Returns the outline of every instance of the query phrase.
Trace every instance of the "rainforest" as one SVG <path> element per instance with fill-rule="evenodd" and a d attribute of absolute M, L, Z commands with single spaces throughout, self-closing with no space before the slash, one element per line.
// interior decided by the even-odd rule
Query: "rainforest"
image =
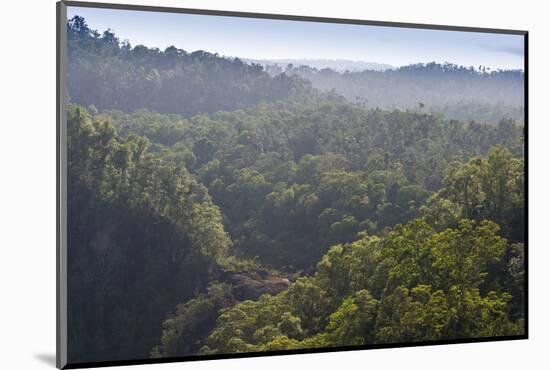
<path fill-rule="evenodd" d="M 76 15 L 67 22 L 67 146 L 68 316 L 69 360 L 76 363 L 302 349 L 424 342 L 523 335 L 525 331 L 525 135 L 523 70 L 496 70 L 445 63 L 418 63 L 386 70 L 343 71 L 290 64 L 286 66 L 263 65 L 212 51 L 133 46 L 109 29 L 100 32 L 91 28 L 84 17 Z"/>

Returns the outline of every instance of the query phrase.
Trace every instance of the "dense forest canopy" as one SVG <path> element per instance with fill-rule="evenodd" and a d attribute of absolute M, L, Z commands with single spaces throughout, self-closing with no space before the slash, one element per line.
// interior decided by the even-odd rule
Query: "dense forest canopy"
<path fill-rule="evenodd" d="M 473 67 L 458 66 L 450 63 L 442 64 L 433 62 L 404 66 L 396 69 L 352 71 L 339 72 L 329 68 L 315 68 L 308 65 L 296 65 L 290 64 L 283 68 L 277 65 L 267 65 L 266 69 L 272 76 L 288 75 L 297 76 L 312 82 L 314 87 L 325 90 L 333 89 L 350 100 L 367 107 L 393 108 L 444 114 L 451 119 L 470 120 L 487 123 L 495 123 L 504 118 L 523 119 L 524 111 L 524 73 L 520 70 L 491 70 L 483 66 Z"/>
<path fill-rule="evenodd" d="M 121 42 L 112 31 L 107 30 L 102 33 L 90 29 L 82 17 L 75 16 L 68 23 L 68 87 L 70 101 L 87 106 L 92 104 L 99 109 L 121 109 L 128 112 L 143 108 L 169 113 L 176 113 L 188 116 L 200 113 L 212 113 L 222 110 L 232 110 L 253 105 L 262 101 L 271 101 L 290 97 L 297 94 L 306 93 L 310 88 L 310 84 L 304 80 L 283 74 L 272 79 L 259 65 L 249 65 L 236 58 L 227 58 L 201 50 L 190 53 L 172 46 L 163 51 L 141 45 L 132 47 L 128 41 Z"/>
<path fill-rule="evenodd" d="M 285 67 L 290 64 L 298 66 L 304 65 L 319 69 L 329 68 L 335 71 L 341 72 L 350 71 L 377 70 L 379 71 L 396 68 L 393 66 L 388 64 L 372 62 L 367 62 L 356 60 L 334 59 L 319 59 L 315 58 L 303 59 L 251 59 L 245 58 L 243 60 L 249 63 L 259 64 L 271 72 L 276 73 L 281 73 Z"/>
<path fill-rule="evenodd" d="M 400 109 L 443 114 L 452 119 L 467 120 L 497 124 L 501 119 L 510 118 L 521 121 L 524 113 L 523 70 L 491 70 L 483 66 L 476 68 L 447 64 L 430 63 L 409 65 L 394 69 L 372 66 L 365 70 L 352 71 L 313 67 L 324 61 L 310 61 L 310 65 L 289 63 L 285 67 L 268 62 L 225 57 L 202 50 L 190 52 L 171 46 L 163 51 L 141 45 L 133 46 L 127 41 L 120 41 L 110 29 L 100 33 L 89 28 L 83 18 L 76 16 L 68 22 L 69 92 L 71 101 L 86 106 L 92 104 L 100 109 L 120 109 L 128 112 L 144 108 L 152 110 L 189 116 L 199 113 L 214 113 L 221 110 L 233 110 L 252 106 L 260 102 L 299 97 L 311 93 L 311 85 L 322 90 L 334 90 L 352 102 L 371 108 Z"/>
<path fill-rule="evenodd" d="M 310 103 L 282 103 L 265 104 L 245 111 L 227 112 L 187 119 L 143 111 L 128 114 L 118 111 L 107 111 L 99 115 L 111 119 L 122 135 L 145 135 L 152 141 L 155 152 L 170 161 L 184 163 L 208 189 L 216 204 L 223 209 L 225 227 L 233 237 L 236 249 L 252 257 L 260 257 L 264 264 L 274 267 L 311 268 L 332 243 L 352 241 L 358 231 L 376 232 L 419 216 L 421 208 L 429 198 L 449 182 L 460 163 L 476 155 L 488 153 L 494 145 L 506 145 L 509 157 L 522 155 L 521 128 L 510 121 L 502 121 L 498 126 L 446 121 L 427 114 L 396 111 L 367 110 L 347 103 L 337 96 L 323 96 Z M 440 197 L 450 198 L 463 208 L 460 196 L 443 193 L 429 203 L 436 204 Z M 489 178 L 496 175 L 490 169 L 474 168 L 471 173 Z M 493 211 L 485 206 L 478 211 L 489 214 Z M 513 171 L 522 174 L 521 162 Z M 475 216 L 462 210 L 461 214 L 469 218 Z M 522 235 L 522 229 L 514 231 L 513 235 Z M 507 198 L 505 187 L 500 198 Z M 510 210 L 514 215 L 518 208 Z"/>
<path fill-rule="evenodd" d="M 162 51 L 119 41 L 110 30 L 101 34 L 89 28 L 81 16 L 68 21 L 69 58 L 68 171 L 69 358 L 74 362 L 158 357 L 490 337 L 524 333 L 524 123 L 507 114 L 489 123 L 449 118 L 425 100 L 423 109 L 378 108 L 336 92 L 316 89 L 293 69 L 273 76 L 257 66 L 202 51 L 189 53 L 172 47 Z M 478 72 L 454 66 L 431 65 L 403 68 L 394 81 L 423 74 L 427 80 L 488 87 L 485 94 L 506 81 L 522 81 L 516 72 Z M 351 75 L 322 70 L 341 80 Z M 439 95 L 468 97 L 464 90 Z M 357 84 L 369 91 L 367 82 Z"/>

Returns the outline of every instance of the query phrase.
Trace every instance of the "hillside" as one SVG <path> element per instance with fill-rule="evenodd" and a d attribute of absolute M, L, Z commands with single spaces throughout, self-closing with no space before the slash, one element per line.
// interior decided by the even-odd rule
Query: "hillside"
<path fill-rule="evenodd" d="M 100 33 L 89 28 L 81 16 L 69 20 L 69 90 L 71 102 L 67 107 L 68 159 L 68 309 L 69 359 L 75 362 L 251 352 L 277 350 L 521 335 L 524 331 L 524 284 L 525 202 L 524 123 L 505 108 L 522 106 L 521 72 L 490 72 L 449 65 L 416 65 L 395 70 L 345 73 L 296 67 L 274 77 L 258 66 L 204 51 L 188 52 L 171 47 L 163 51 L 122 42 L 110 31 Z M 439 105 L 474 107 L 469 98 L 484 106 L 476 115 L 493 119 L 455 120 L 444 111 L 430 112 Z M 355 99 L 353 89 L 371 96 Z"/>
<path fill-rule="evenodd" d="M 522 71 L 511 70 L 503 71 L 491 71 L 483 67 L 477 69 L 449 64 L 427 63 L 379 71 L 340 72 L 328 68 L 320 69 L 297 65 L 285 70 L 285 74 L 298 76 L 312 82 L 314 87 L 324 90 L 334 90 L 344 96 L 350 101 L 372 108 L 377 107 L 385 109 L 404 109 L 419 112 L 441 113 L 452 119 L 475 121 L 494 124 L 504 118 L 522 120 L 524 113 L 524 75 Z"/>
<path fill-rule="evenodd" d="M 84 106 L 93 105 L 99 109 L 120 109 L 128 112 L 143 108 L 168 113 L 175 113 L 188 116 L 200 113 L 211 113 L 223 110 L 232 110 L 250 106 L 263 101 L 273 101 L 307 93 L 311 86 L 303 80 L 284 75 L 272 77 L 259 66 L 249 65 L 236 58 L 225 58 L 213 53 L 200 50 L 188 52 L 171 46 L 164 51 L 139 45 L 132 47 L 129 43 L 120 41 L 115 34 L 108 30 L 101 33 L 90 29 L 83 18 L 76 17 L 68 22 L 68 89 L 70 101 Z"/>
<path fill-rule="evenodd" d="M 338 72 L 344 72 L 346 71 L 355 72 L 367 70 L 381 71 L 396 68 L 388 64 L 364 61 L 337 59 L 251 59 L 245 58 L 243 60 L 249 63 L 259 64 L 261 65 L 272 74 L 277 74 L 283 72 L 287 67 L 290 64 L 297 67 L 304 65 L 318 69 L 323 69 L 328 68 Z"/>

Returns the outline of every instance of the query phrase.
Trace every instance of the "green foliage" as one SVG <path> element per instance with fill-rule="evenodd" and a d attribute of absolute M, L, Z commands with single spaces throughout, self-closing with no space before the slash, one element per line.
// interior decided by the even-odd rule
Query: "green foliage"
<path fill-rule="evenodd" d="M 261 350 L 307 348 L 318 346 L 345 346 L 374 343 L 399 343 L 445 339 L 485 337 L 519 334 L 523 322 L 511 319 L 509 303 L 513 296 L 504 291 L 483 291 L 480 287 L 487 279 L 487 270 L 492 262 L 502 259 L 508 242 L 498 235 L 498 226 L 489 220 L 478 224 L 470 220 L 461 220 L 457 228 L 438 232 L 424 221 L 419 219 L 396 227 L 382 237 L 364 235 L 354 243 L 334 246 L 322 259 L 314 277 L 298 279 L 287 291 L 273 297 L 264 295 L 257 302 L 247 301 L 222 311 L 215 328 L 208 338 L 201 353 L 226 353 L 238 350 L 256 351 Z"/>
<path fill-rule="evenodd" d="M 432 223 L 441 228 L 454 225 L 462 218 L 468 218 L 478 220 L 490 219 L 502 226 L 504 235 L 513 240 L 522 242 L 524 237 L 524 164 L 523 159 L 514 157 L 506 147 L 496 146 L 489 151 L 487 157 L 473 157 L 466 164 L 456 163 L 450 165 L 443 180 L 444 187 L 431 197 L 422 211 L 423 215 Z"/>
<path fill-rule="evenodd" d="M 73 361 L 92 361 L 108 347 L 114 359 L 129 358 L 150 350 L 157 341 L 160 324 L 164 315 L 179 301 L 189 299 L 208 284 L 210 271 L 225 260 L 231 240 L 222 226 L 219 209 L 212 202 L 205 187 L 198 183 L 180 164 L 164 161 L 148 151 L 149 139 L 131 134 L 125 139 L 121 138 L 109 120 L 99 115 L 91 116 L 84 109 L 77 106 L 69 106 L 67 114 L 68 144 L 68 245 L 68 279 L 69 335 L 73 337 L 71 355 Z"/>
<path fill-rule="evenodd" d="M 517 116 L 522 109 L 514 86 L 524 81 L 521 71 L 491 72 L 433 63 L 384 72 L 341 73 L 290 66 L 285 73 L 272 77 L 259 66 L 201 51 L 191 53 L 171 47 L 162 51 L 119 41 L 113 31 L 93 32 L 78 15 L 68 22 L 69 99 L 88 108 L 72 104 L 67 107 L 68 209 L 68 289 L 70 357 L 73 362 L 291 349 L 515 335 L 524 331 L 524 195 L 523 124 L 501 116 Z M 318 87 L 334 87 L 344 95 L 359 94 L 352 104 L 333 91 L 318 92 L 296 74 L 309 79 Z M 379 78 L 400 82 L 400 92 L 378 88 Z M 481 117 L 492 124 L 449 120 L 444 116 Z M 477 104 L 458 99 L 466 90 L 480 98 Z M 244 288 L 259 294 L 241 294 Z M 409 93 L 416 86 L 422 94 Z"/>
<path fill-rule="evenodd" d="M 487 126 L 443 121 L 430 115 L 396 112 L 366 111 L 327 96 L 317 98 L 317 108 L 300 103 L 264 104 L 248 110 L 197 116 L 188 119 L 141 110 L 130 114 L 108 110 L 91 116 L 81 107 L 69 106 L 69 211 L 76 223 L 70 226 L 70 245 L 82 245 L 81 250 L 71 252 L 71 292 L 68 303 L 80 316 L 71 320 L 69 330 L 92 333 L 74 343 L 73 358 L 86 360 L 108 346 L 120 358 L 146 351 L 155 356 L 271 350 L 513 334 L 521 332 L 523 309 L 522 247 L 509 245 L 503 237 L 519 243 L 523 242 L 523 161 L 518 154 L 518 126 Z M 270 265 L 294 274 L 304 268 L 310 275 L 317 260 L 316 276 L 297 279 L 285 293 L 237 304 L 233 299 L 219 300 L 206 293 L 207 285 L 219 278 L 215 270 L 236 271 Z M 145 313 L 128 308 L 153 296 Z M 89 309 L 85 298 L 93 293 L 103 304 Z M 136 287 L 148 287 L 129 294 L 129 280 Z M 333 127 L 336 119 L 346 119 L 347 126 Z M 135 325 L 143 317 L 152 317 L 146 325 Z"/>
<path fill-rule="evenodd" d="M 475 154 L 484 154 L 495 145 L 508 145 L 508 153 L 522 153 L 516 144 L 521 142 L 520 128 L 513 124 L 493 126 L 446 121 L 432 115 L 394 111 L 367 110 L 348 104 L 330 95 L 312 97 L 307 103 L 299 101 L 261 104 L 251 109 L 197 116 L 187 119 L 140 110 L 128 115 L 118 111 L 104 111 L 100 116 L 111 118 L 122 136 L 144 135 L 154 144 L 149 148 L 167 161 L 183 164 L 208 188 L 213 200 L 223 211 L 225 227 L 232 237 L 235 252 L 242 256 L 259 259 L 260 263 L 290 270 L 311 268 L 332 244 L 349 242 L 355 239 L 358 232 L 377 233 L 388 227 L 416 218 L 428 198 L 434 224 L 456 225 L 457 219 L 474 217 L 472 213 L 462 213 L 465 204 L 438 191 L 445 178 L 450 189 L 460 187 L 458 174 L 453 181 L 449 171 Z M 516 176 L 515 187 L 510 183 L 507 189 L 521 203 L 522 193 L 517 191 L 523 180 Z M 495 205 L 477 220 L 494 215 Z M 502 214 L 517 215 L 516 209 L 510 209 Z M 502 225 L 510 220 L 490 218 Z M 503 163 L 491 159 L 493 167 Z M 521 237 L 504 234 L 520 242 Z M 481 185 L 478 171 L 473 174 Z M 484 186 L 501 186 L 484 182 Z M 521 171 L 521 165 L 513 171 Z"/>
<path fill-rule="evenodd" d="M 335 312 L 330 315 L 328 324 L 326 328 L 329 342 L 335 345 L 359 345 L 367 343 L 372 343 L 373 339 L 370 335 L 373 330 L 375 325 L 378 306 L 378 301 L 372 297 L 367 290 L 360 290 L 350 297 L 343 300 L 340 306 Z"/>
<path fill-rule="evenodd" d="M 156 48 L 150 48 L 140 45 L 133 47 L 127 42 L 121 42 L 110 29 L 101 34 L 97 31 L 90 29 L 82 17 L 74 16 L 67 24 L 68 58 L 68 89 L 71 101 L 86 106 L 92 104 L 100 110 L 111 109 L 120 109 L 128 112 L 144 108 L 169 113 L 177 113 L 188 116 L 200 113 L 212 113 L 225 110 L 232 110 L 253 105 L 263 101 L 272 101 L 290 97 L 310 90 L 310 84 L 298 78 L 285 75 L 271 77 L 258 65 L 249 65 L 236 58 L 227 58 L 201 50 L 189 52 L 171 46 L 162 51 Z"/>
<path fill-rule="evenodd" d="M 162 323 L 163 330 L 160 342 L 161 344 L 152 349 L 151 357 L 156 358 L 167 356 L 190 355 L 196 353 L 203 338 L 204 334 L 213 329 L 213 324 L 219 309 L 230 304 L 233 299 L 230 285 L 216 283 L 209 286 L 207 294 L 201 294 L 187 302 L 176 306 L 176 310 Z"/>
<path fill-rule="evenodd" d="M 324 90 L 333 89 L 351 101 L 366 107 L 377 107 L 385 109 L 407 109 L 413 111 L 443 114 L 452 119 L 496 124 L 503 119 L 510 118 L 522 121 L 524 114 L 524 98 L 523 93 L 524 73 L 520 70 L 498 70 L 492 71 L 482 66 L 478 69 L 464 67 L 448 63 L 442 64 L 433 62 L 425 64 L 415 64 L 382 71 L 371 70 L 339 72 L 328 68 L 318 69 L 302 65 L 285 70 L 286 74 L 297 76 L 311 81 L 314 87 Z M 279 75 L 280 71 L 272 75 Z"/>

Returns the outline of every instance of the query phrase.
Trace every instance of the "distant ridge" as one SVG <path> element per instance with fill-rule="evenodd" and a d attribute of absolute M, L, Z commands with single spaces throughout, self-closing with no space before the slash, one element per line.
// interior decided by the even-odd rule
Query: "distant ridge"
<path fill-rule="evenodd" d="M 242 60 L 248 63 L 254 63 L 266 66 L 274 66 L 276 65 L 284 69 L 288 64 L 292 64 L 295 68 L 301 65 L 306 65 L 318 69 L 329 68 L 339 72 L 350 71 L 354 72 L 367 70 L 382 71 L 395 68 L 394 66 L 387 64 L 373 62 L 338 59 L 257 59 L 248 59 L 242 58 Z"/>

